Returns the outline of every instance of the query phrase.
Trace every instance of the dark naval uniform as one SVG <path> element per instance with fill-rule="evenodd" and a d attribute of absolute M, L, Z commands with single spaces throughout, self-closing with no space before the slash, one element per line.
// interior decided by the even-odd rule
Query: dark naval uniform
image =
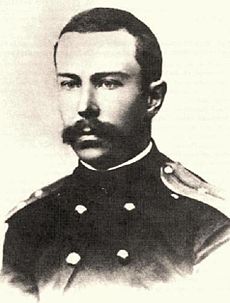
<path fill-rule="evenodd" d="M 219 200 L 219 198 L 212 186 L 177 163 L 173 162 L 159 152 L 154 144 L 150 153 L 142 159 L 133 164 L 109 171 L 93 171 L 80 164 L 71 175 L 66 177 L 34 194 L 11 215 L 7 221 L 9 225 L 5 240 L 4 249 L 3 272 L 11 276 L 11 282 L 20 287 L 25 291 L 37 295 L 44 285 L 52 281 L 54 285 L 64 290 L 84 284 L 91 279 L 114 282 L 121 281 L 131 286 L 140 286 L 147 287 L 159 281 L 169 282 L 175 275 L 186 275 L 192 273 L 193 267 L 200 262 L 214 249 L 226 241 L 226 235 L 230 228 L 230 223 L 228 218 L 216 209 L 202 202 L 207 198 Z"/>

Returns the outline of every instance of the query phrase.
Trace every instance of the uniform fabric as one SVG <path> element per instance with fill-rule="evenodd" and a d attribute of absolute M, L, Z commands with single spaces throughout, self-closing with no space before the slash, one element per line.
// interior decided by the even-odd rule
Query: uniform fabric
<path fill-rule="evenodd" d="M 50 281 L 64 290 L 86 283 L 91 279 L 114 282 L 120 281 L 131 286 L 146 287 L 160 281 L 167 282 L 177 275 L 186 275 L 192 273 L 193 266 L 209 254 L 201 251 L 212 251 L 220 240 L 221 236 L 229 227 L 229 219 L 217 210 L 201 202 L 182 196 L 177 196 L 164 185 L 160 178 L 160 170 L 169 159 L 158 151 L 155 144 L 151 152 L 140 161 L 113 171 L 92 171 L 80 164 L 71 175 L 66 177 L 58 188 L 19 211 L 8 220 L 9 226 L 4 245 L 4 262 L 3 273 L 12 275 L 11 281 L 26 292 L 38 294 L 40 289 Z"/>

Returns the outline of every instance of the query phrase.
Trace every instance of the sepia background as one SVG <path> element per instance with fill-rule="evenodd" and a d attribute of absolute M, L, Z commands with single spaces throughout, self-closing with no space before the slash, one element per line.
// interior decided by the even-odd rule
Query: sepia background
<path fill-rule="evenodd" d="M 1 151 L 0 163 L 1 185 L 1 216 L 21 200 L 25 199 L 33 191 L 71 172 L 77 164 L 77 158 L 68 147 L 63 146 L 60 137 L 61 124 L 57 107 L 58 98 L 53 61 L 53 46 L 61 29 L 70 18 L 81 10 L 96 6 L 115 7 L 128 10 L 149 25 L 158 38 L 163 51 L 164 65 L 163 79 L 168 83 L 168 91 L 164 105 L 153 123 L 153 135 L 160 150 L 173 159 L 178 161 L 210 182 L 227 190 L 229 186 L 230 158 L 229 132 L 230 128 L 230 93 L 229 89 L 230 53 L 230 27 L 228 1 L 220 0 L 209 1 L 157 0 L 128 1 L 114 0 L 89 1 L 71 0 L 19 0 L 0 0 L 0 68 L 1 72 L 0 87 L 0 129 Z"/>
<path fill-rule="evenodd" d="M 115 7 L 128 10 L 149 25 L 158 38 L 163 51 L 164 65 L 163 79 L 168 82 L 168 91 L 164 105 L 153 123 L 153 135 L 160 150 L 173 159 L 180 162 L 210 182 L 229 192 L 230 156 L 229 132 L 230 128 L 230 83 L 229 79 L 230 63 L 230 36 L 229 5 L 227 0 L 125 0 L 38 0 L 0 0 L 0 69 L 1 73 L 0 84 L 0 135 L 1 149 L 0 160 L 1 200 L 0 221 L 3 221 L 7 211 L 20 201 L 28 197 L 33 191 L 54 181 L 71 172 L 77 164 L 77 156 L 67 147 L 63 146 L 60 138 L 61 124 L 57 106 L 58 97 L 53 62 L 53 46 L 61 29 L 72 16 L 82 10 L 96 6 Z M 215 281 L 219 282 L 219 287 L 208 283 L 209 279 L 204 279 L 208 286 L 208 291 L 203 292 L 198 280 L 192 283 L 190 292 L 184 289 L 184 285 L 177 287 L 177 291 L 169 289 L 165 295 L 158 289 L 158 300 L 163 303 L 161 294 L 168 301 L 190 302 L 206 300 L 209 293 L 208 302 L 227 302 L 229 298 L 228 279 L 220 272 Z M 115 290 L 113 297 L 108 289 L 108 301 L 124 301 L 125 292 Z M 25 303 L 24 299 L 20 300 L 17 293 L 10 288 L 4 294 L 7 299 Z M 87 292 L 88 299 L 81 302 L 91 302 L 95 292 Z M 143 298 L 135 295 L 132 302 L 138 302 Z M 149 294 L 149 301 L 144 297 L 145 302 L 153 302 Z M 0 242 L 2 246 L 3 235 L 0 234 Z M 228 260 L 230 255 L 226 253 L 226 257 L 222 259 Z M 214 259 L 213 264 L 220 265 Z M 223 262 L 224 267 L 228 264 Z"/>

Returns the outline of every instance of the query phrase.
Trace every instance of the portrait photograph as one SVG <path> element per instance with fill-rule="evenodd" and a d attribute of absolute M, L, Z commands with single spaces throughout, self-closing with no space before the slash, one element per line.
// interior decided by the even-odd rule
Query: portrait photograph
<path fill-rule="evenodd" d="M 0 93 L 1 187 L 0 242 L 1 271 L 0 276 L 0 299 L 10 302 L 105 302 L 129 301 L 160 302 L 229 301 L 230 205 L 229 175 L 230 171 L 230 106 L 229 75 L 230 67 L 229 4 L 227 0 L 201 1 L 164 0 L 160 1 L 83 0 L 9 1 L 2 0 L 0 4 L 0 27 L 1 35 L 0 60 L 1 70 Z"/>

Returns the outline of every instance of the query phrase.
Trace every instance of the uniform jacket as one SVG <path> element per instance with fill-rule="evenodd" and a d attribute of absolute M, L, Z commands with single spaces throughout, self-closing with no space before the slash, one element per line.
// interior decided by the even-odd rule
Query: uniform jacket
<path fill-rule="evenodd" d="M 132 286 L 140 286 L 147 287 L 159 281 L 169 282 L 175 275 L 184 275 L 191 274 L 194 266 L 207 257 L 210 252 L 225 242 L 230 226 L 229 219 L 216 209 L 202 202 L 205 198 L 218 199 L 218 195 L 213 187 L 200 178 L 184 168 L 179 164 L 171 161 L 154 146 L 151 152 L 140 161 L 113 171 L 92 171 L 84 167 L 81 163 L 72 174 L 35 193 L 8 218 L 9 228 L 6 235 L 4 247 L 3 274 L 11 274 L 11 282 L 25 291 L 37 295 L 42 288 L 51 281 L 57 286 L 65 290 L 86 283 L 91 279 L 106 281 L 120 281 Z"/>

